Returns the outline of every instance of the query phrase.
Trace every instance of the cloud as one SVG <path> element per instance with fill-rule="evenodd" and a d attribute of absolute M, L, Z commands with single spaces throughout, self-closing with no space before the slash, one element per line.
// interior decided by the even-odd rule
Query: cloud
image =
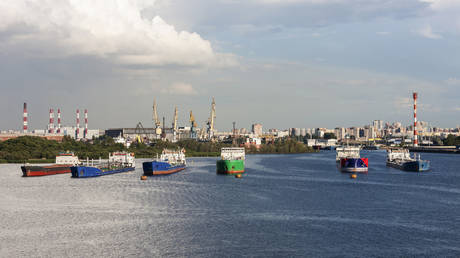
<path fill-rule="evenodd" d="M 229 65 L 235 62 L 232 55 L 215 53 L 210 42 L 202 38 L 199 34 L 185 31 L 177 31 L 175 27 L 165 22 L 159 15 L 149 19 L 143 17 L 142 12 L 145 8 L 153 6 L 155 2 L 129 0 L 123 1 L 61 0 L 57 1 L 49 0 L 40 1 L 35 0 L 0 1 L 0 52 L 9 52 L 19 49 L 20 53 L 31 56 L 46 57 L 64 57 L 78 55 L 94 56 L 112 60 L 117 63 L 129 65 L 151 65 L 155 66 L 176 65 L 194 66 L 199 65 Z"/>
<path fill-rule="evenodd" d="M 439 34 L 434 33 L 432 30 L 431 25 L 428 25 L 418 30 L 417 33 L 422 36 L 426 38 L 433 39 L 439 39 L 443 37 Z"/>
<path fill-rule="evenodd" d="M 176 82 L 178 83 L 174 83 L 167 88 L 161 90 L 162 93 L 174 95 L 196 95 L 199 93 L 191 86 L 193 85 L 181 82 Z"/>

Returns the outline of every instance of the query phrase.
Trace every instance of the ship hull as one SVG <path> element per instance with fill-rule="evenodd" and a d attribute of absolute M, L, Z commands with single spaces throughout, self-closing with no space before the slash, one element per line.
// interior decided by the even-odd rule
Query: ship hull
<path fill-rule="evenodd" d="M 76 166 L 69 169 L 71 169 L 72 177 L 74 178 L 78 178 L 97 177 L 107 175 L 132 171 L 136 168 L 133 167 L 129 167 L 119 168 L 111 170 L 102 170 L 98 168 L 94 167 L 84 166 Z"/>
<path fill-rule="evenodd" d="M 341 158 L 338 162 L 338 167 L 341 172 L 348 173 L 367 173 L 368 171 L 368 159 L 366 158 Z"/>
<path fill-rule="evenodd" d="M 241 174 L 245 172 L 244 161 L 245 160 L 218 160 L 216 164 L 216 170 L 217 174 Z"/>
<path fill-rule="evenodd" d="M 425 172 L 430 170 L 430 162 L 425 160 L 415 160 L 417 161 L 400 162 L 402 163 L 392 162 L 387 162 L 387 166 L 409 172 Z"/>
<path fill-rule="evenodd" d="M 186 165 L 171 166 L 169 163 L 165 162 L 155 161 L 151 161 L 153 162 L 143 162 L 143 167 L 144 175 L 150 176 L 163 175 L 168 175 L 179 172 L 185 169 Z"/>
<path fill-rule="evenodd" d="M 70 170 L 71 165 L 51 165 L 49 166 L 21 166 L 21 169 L 23 173 L 23 177 L 43 176 L 59 174 L 70 173 L 71 169 Z"/>

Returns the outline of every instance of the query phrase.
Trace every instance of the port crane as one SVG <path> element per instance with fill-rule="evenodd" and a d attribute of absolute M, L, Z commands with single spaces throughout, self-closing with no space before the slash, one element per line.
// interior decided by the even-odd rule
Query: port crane
<path fill-rule="evenodd" d="M 178 112 L 177 107 L 176 105 L 174 112 L 174 119 L 172 124 L 173 134 L 173 142 L 176 142 L 177 141 L 176 136 L 177 138 L 178 128 L 177 124 L 178 120 Z"/>
<path fill-rule="evenodd" d="M 138 142 L 139 143 L 143 143 L 145 138 L 146 140 L 147 138 L 147 133 L 141 122 L 138 122 L 135 129 L 136 139 Z"/>
<path fill-rule="evenodd" d="M 190 138 L 195 139 L 197 138 L 197 131 L 196 133 L 197 127 L 197 122 L 196 122 L 193 114 L 191 110 L 190 113 L 190 119 L 189 119 L 191 127 L 190 132 Z"/>
<path fill-rule="evenodd" d="M 214 125 L 216 117 L 215 106 L 215 101 L 213 96 L 212 100 L 211 109 L 211 113 L 209 118 L 207 122 L 207 135 L 209 140 L 211 140 L 213 138 L 214 134 Z"/>
<path fill-rule="evenodd" d="M 159 139 L 161 136 L 162 132 L 161 123 L 158 117 L 157 110 L 157 106 L 156 101 L 154 98 L 153 109 L 153 122 L 154 120 L 155 129 L 156 139 Z"/>

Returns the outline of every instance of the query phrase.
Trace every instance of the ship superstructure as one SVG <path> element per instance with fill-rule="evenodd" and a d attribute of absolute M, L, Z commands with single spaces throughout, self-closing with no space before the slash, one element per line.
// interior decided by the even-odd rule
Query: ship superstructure
<path fill-rule="evenodd" d="M 245 172 L 245 149 L 240 147 L 231 147 L 227 148 L 221 148 L 221 160 L 218 160 L 216 164 L 216 172 L 219 174 L 241 174 Z"/>

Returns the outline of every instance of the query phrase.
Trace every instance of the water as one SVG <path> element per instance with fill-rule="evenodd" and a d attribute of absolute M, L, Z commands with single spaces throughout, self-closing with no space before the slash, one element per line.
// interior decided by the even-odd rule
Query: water
<path fill-rule="evenodd" d="M 134 172 L 84 179 L 72 179 L 69 174 L 30 178 L 22 178 L 19 165 L 0 165 L 0 257 L 91 257 L 165 257 L 212 257 L 245 256 L 274 257 L 284 256 L 341 257 L 460 256 L 460 155 L 422 154 L 422 158 L 431 159 L 433 171 L 422 174 L 399 171 L 385 166 L 385 152 L 363 152 L 370 160 L 369 174 L 352 179 L 336 170 L 333 151 L 316 154 L 282 155 L 248 155 L 246 162 L 246 174 L 240 179 L 215 174 L 215 158 L 189 158 L 189 166 L 186 171 L 169 176 L 150 178 L 146 181 L 140 181 L 142 160 L 137 160 L 138 168 Z"/>

